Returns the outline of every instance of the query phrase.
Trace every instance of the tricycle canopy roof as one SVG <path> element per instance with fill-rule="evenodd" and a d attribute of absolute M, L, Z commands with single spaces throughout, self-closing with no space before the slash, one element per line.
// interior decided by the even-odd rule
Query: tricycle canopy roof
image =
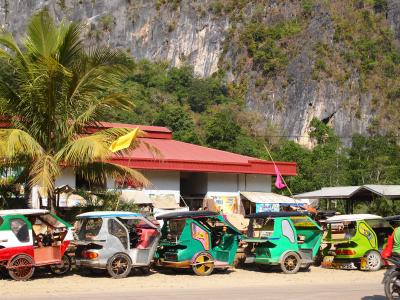
<path fill-rule="evenodd" d="M 352 214 L 348 215 L 338 215 L 327 218 L 324 222 L 329 223 L 335 223 L 348 222 L 361 220 L 380 219 L 384 219 L 380 216 L 371 214 Z"/>
<path fill-rule="evenodd" d="M 400 220 L 400 215 L 395 215 L 393 216 L 388 216 L 383 218 L 384 220 L 389 221 L 395 221 L 399 222 Z"/>
<path fill-rule="evenodd" d="M 42 209 L 14 209 L 10 210 L 0 210 L 0 216 L 13 215 L 26 215 L 24 216 L 33 215 L 41 215 L 48 214 L 49 212 L 48 210 Z"/>
<path fill-rule="evenodd" d="M 167 219 L 172 219 L 191 218 L 201 218 L 218 216 L 219 214 L 215 212 L 211 211 L 182 211 L 180 212 L 176 212 L 164 214 L 157 217 L 158 220 Z"/>
<path fill-rule="evenodd" d="M 300 211 L 286 212 L 282 211 L 284 212 L 262 212 L 254 213 L 244 216 L 247 218 L 272 218 L 285 217 L 304 216 L 308 216 L 311 214 L 307 211 Z"/>
<path fill-rule="evenodd" d="M 93 212 L 89 212 L 78 215 L 77 218 L 109 218 L 118 217 L 122 218 L 133 217 L 143 217 L 141 214 L 137 213 L 122 211 L 97 211 Z"/>

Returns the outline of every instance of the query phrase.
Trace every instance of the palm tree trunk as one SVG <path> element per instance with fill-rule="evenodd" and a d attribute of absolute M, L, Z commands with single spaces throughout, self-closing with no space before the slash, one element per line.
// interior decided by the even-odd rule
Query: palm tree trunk
<path fill-rule="evenodd" d="M 56 194 L 54 190 L 54 189 L 48 191 L 48 198 L 47 207 L 50 212 L 54 214 L 57 214 L 56 199 Z"/>

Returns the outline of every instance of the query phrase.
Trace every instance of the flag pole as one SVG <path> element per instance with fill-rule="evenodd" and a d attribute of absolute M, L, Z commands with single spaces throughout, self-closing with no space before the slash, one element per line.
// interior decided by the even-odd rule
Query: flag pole
<path fill-rule="evenodd" d="M 277 167 L 275 162 L 269 150 L 265 144 L 264 145 L 264 146 L 269 156 L 269 157 L 273 163 L 275 167 L 279 170 Z M 286 187 L 288 190 L 292 198 L 293 196 L 293 195 L 291 190 L 282 175 L 281 176 L 280 174 L 281 178 L 286 186 Z M 279 174 L 276 175 L 279 176 Z M 296 202 L 296 199 L 295 200 Z"/>

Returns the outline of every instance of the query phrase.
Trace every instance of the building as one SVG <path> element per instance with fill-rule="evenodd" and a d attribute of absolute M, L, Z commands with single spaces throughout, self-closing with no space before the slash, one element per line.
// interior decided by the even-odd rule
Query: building
<path fill-rule="evenodd" d="M 183 200 L 192 209 L 198 209 L 201 205 L 204 198 L 214 199 L 227 210 L 237 210 L 240 202 L 240 192 L 271 192 L 272 176 L 276 175 L 273 162 L 214 149 L 174 140 L 172 133 L 168 128 L 155 126 L 143 126 L 104 122 L 102 129 L 115 127 L 134 128 L 138 127 L 146 133 L 146 137 L 141 139 L 141 141 L 159 150 L 160 155 L 154 156 L 144 144 L 125 157 L 114 157 L 113 162 L 139 170 L 152 182 L 151 186 L 143 188 L 143 192 L 151 199 L 160 198 L 173 198 L 177 204 Z M 83 188 L 86 183 L 76 176 L 72 168 L 66 168 L 61 176 L 57 179 L 56 186 L 67 185 L 74 188 Z M 282 175 L 291 176 L 296 175 L 296 162 L 275 162 Z M 108 189 L 116 188 L 116 183 L 110 180 L 107 184 Z M 125 189 L 132 189 L 137 187 L 126 184 Z M 93 127 L 87 129 L 92 132 L 99 129 Z"/>

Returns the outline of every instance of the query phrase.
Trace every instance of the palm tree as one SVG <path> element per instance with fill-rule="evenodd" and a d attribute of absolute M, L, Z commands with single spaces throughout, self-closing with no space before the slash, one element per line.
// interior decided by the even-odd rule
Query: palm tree
<path fill-rule="evenodd" d="M 106 48 L 85 48 L 81 36 L 83 27 L 78 24 L 64 21 L 57 26 L 47 12 L 41 12 L 33 16 L 27 28 L 27 32 L 20 48 L 10 33 L 4 32 L 0 34 L 0 79 L 0 115 L 11 124 L 8 128 L 0 129 L 0 156 L 3 166 L 26 166 L 30 186 L 40 186 L 49 200 L 49 207 L 54 210 L 54 196 L 55 181 L 64 167 L 72 167 L 87 180 L 104 182 L 108 176 L 114 177 L 125 176 L 145 184 L 147 179 L 135 170 L 108 162 L 111 155 L 121 155 L 125 153 L 112 154 L 108 147 L 118 137 L 127 133 L 128 129 L 115 128 L 102 130 L 92 134 L 86 134 L 85 129 L 89 126 L 100 126 L 99 121 L 111 110 L 130 109 L 132 105 L 131 101 L 118 92 L 120 88 L 127 70 L 124 66 L 125 57 L 121 52 Z M 136 140 L 125 152 L 139 145 Z"/>

